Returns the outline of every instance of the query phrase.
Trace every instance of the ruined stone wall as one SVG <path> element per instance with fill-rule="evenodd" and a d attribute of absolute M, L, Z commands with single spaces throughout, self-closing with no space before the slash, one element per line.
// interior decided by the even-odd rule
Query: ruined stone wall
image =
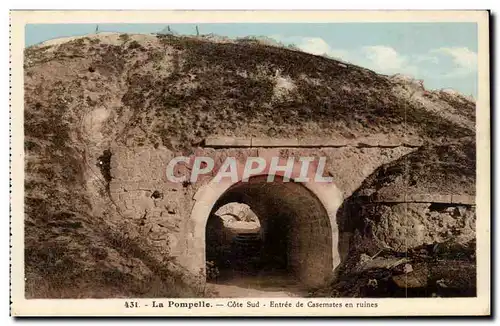
<path fill-rule="evenodd" d="M 475 205 L 454 203 L 428 203 L 416 202 L 404 203 L 377 203 L 361 205 L 359 213 L 365 227 L 365 237 L 370 238 L 382 248 L 389 248 L 401 252 L 422 246 L 451 241 L 458 243 L 467 243 L 475 238 L 475 226 L 476 222 Z"/>

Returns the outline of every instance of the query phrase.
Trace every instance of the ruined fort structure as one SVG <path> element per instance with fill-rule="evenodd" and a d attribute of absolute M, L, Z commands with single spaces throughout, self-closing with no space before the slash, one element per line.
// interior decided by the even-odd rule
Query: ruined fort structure
<path fill-rule="evenodd" d="M 318 56 L 243 40 L 219 42 L 200 38 L 107 33 L 37 45 L 25 50 L 26 267 L 28 283 L 62 274 L 59 281 L 68 287 L 82 269 L 104 286 L 139 295 L 182 295 L 188 292 L 169 287 L 170 293 L 155 293 L 152 284 L 184 284 L 198 292 L 206 283 L 206 223 L 221 206 L 233 202 L 248 204 L 259 218 L 263 234 L 270 240 L 262 245 L 268 255 L 286 260 L 289 271 L 308 288 L 326 287 L 333 281 L 339 267 L 358 243 L 352 239 L 355 233 L 372 245 L 399 251 L 448 240 L 466 242 L 475 238 L 475 104 L 469 98 L 443 91 L 426 91 L 420 83 L 404 77 L 379 75 L 366 69 Z M 172 183 L 166 180 L 165 168 L 170 160 L 178 156 L 206 156 L 220 163 L 227 157 L 235 157 L 242 165 L 248 157 L 326 157 L 325 176 L 332 177 L 332 183 L 266 181 L 266 175 L 254 176 L 247 182 L 228 180 L 214 182 L 214 174 L 205 174 L 195 182 Z"/>

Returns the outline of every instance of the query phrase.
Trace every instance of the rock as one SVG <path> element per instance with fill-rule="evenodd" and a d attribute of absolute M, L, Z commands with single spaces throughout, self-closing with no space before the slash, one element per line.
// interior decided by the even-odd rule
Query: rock
<path fill-rule="evenodd" d="M 409 273 L 400 275 L 393 276 L 392 279 L 397 286 L 401 288 L 422 288 L 427 286 L 428 282 L 428 272 L 427 268 L 423 267 Z"/>
<path fill-rule="evenodd" d="M 370 287 L 375 288 L 378 286 L 378 283 L 376 279 L 370 279 L 369 278 L 368 283 L 367 285 Z"/>
<path fill-rule="evenodd" d="M 359 215 L 371 231 L 363 236 L 370 238 L 377 243 L 379 247 L 386 247 L 398 252 L 402 252 L 434 243 L 440 243 L 446 241 L 452 236 L 456 236 L 460 241 L 465 242 L 472 240 L 475 236 L 474 223 L 467 223 L 467 221 L 475 221 L 475 207 L 458 208 L 454 207 L 440 211 L 433 211 L 433 204 L 427 203 L 398 203 L 394 204 L 386 203 L 379 203 L 375 204 L 362 205 L 359 210 Z M 455 217 L 456 213 L 460 208 L 462 212 L 460 217 Z"/>
<path fill-rule="evenodd" d="M 411 264 L 405 264 L 403 268 L 403 272 L 406 274 L 407 274 L 413 271 L 413 268 Z"/>
<path fill-rule="evenodd" d="M 372 259 L 368 255 L 362 254 L 362 257 L 360 257 L 360 262 L 358 266 L 358 271 L 365 271 L 371 269 L 392 269 L 404 263 L 408 262 L 408 259 L 404 258 L 391 257 L 389 258 L 379 257 Z"/>
<path fill-rule="evenodd" d="M 369 255 L 362 253 L 360 256 L 359 260 L 359 264 L 364 264 L 372 259 L 371 258 Z"/>
<path fill-rule="evenodd" d="M 168 203 L 165 208 L 166 208 L 167 212 L 170 214 L 176 214 L 177 212 L 177 205 L 174 203 Z"/>
<path fill-rule="evenodd" d="M 427 249 L 423 248 L 419 250 L 419 254 L 423 256 L 427 256 L 429 253 Z"/>
<path fill-rule="evenodd" d="M 437 286 L 443 288 L 447 288 L 448 286 L 447 287 L 445 280 L 443 279 L 439 279 L 441 280 L 437 280 L 436 283 Z"/>
<path fill-rule="evenodd" d="M 412 275 L 405 274 L 401 275 L 393 276 L 392 278 L 398 287 L 403 288 L 420 288 L 425 287 L 427 286 L 427 282 L 426 278 L 425 280 L 415 275 Z"/>

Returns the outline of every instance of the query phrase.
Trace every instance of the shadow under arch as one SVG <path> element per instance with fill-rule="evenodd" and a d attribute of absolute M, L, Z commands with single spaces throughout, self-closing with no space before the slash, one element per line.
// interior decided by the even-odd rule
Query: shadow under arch
<path fill-rule="evenodd" d="M 184 259 L 186 267 L 195 272 L 205 276 L 206 251 L 205 230 L 210 214 L 226 203 L 231 202 L 239 202 L 247 204 L 253 208 L 258 216 L 263 218 L 264 227 L 278 229 L 285 224 L 289 231 L 287 239 L 288 243 L 287 255 L 288 265 L 300 281 L 309 288 L 319 287 L 326 284 L 334 278 L 334 272 L 340 261 L 338 246 L 338 230 L 336 218 L 337 210 L 342 202 L 342 195 L 338 188 L 332 183 L 299 182 L 284 182 L 281 176 L 276 176 L 274 182 L 267 182 L 267 175 L 258 175 L 250 178 L 248 182 L 225 180 L 218 182 L 213 181 L 199 189 L 194 197 L 195 201 L 188 225 L 187 249 Z M 272 242 L 266 248 L 270 256 L 274 255 Z M 278 245 L 275 250 L 280 250 Z M 272 232 L 269 234 L 281 234 Z"/>

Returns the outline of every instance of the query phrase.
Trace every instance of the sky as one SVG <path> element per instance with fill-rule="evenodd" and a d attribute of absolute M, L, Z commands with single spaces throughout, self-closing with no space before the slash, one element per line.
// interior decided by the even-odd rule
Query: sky
<path fill-rule="evenodd" d="M 436 23 L 236 23 L 214 24 L 169 24 L 171 30 L 179 34 L 194 35 L 198 26 L 200 34 L 211 33 L 232 38 L 248 36 L 266 36 L 288 45 L 293 43 L 303 51 L 319 55 L 325 55 L 371 69 L 379 73 L 390 75 L 399 73 L 423 80 L 426 89 L 454 89 L 466 95 L 477 97 L 477 25 L 473 23 Z M 30 46 L 50 39 L 95 33 L 96 24 L 38 24 L 25 26 L 25 45 Z M 161 24 L 99 24 L 99 32 L 156 33 L 166 29 L 167 23 Z"/>

